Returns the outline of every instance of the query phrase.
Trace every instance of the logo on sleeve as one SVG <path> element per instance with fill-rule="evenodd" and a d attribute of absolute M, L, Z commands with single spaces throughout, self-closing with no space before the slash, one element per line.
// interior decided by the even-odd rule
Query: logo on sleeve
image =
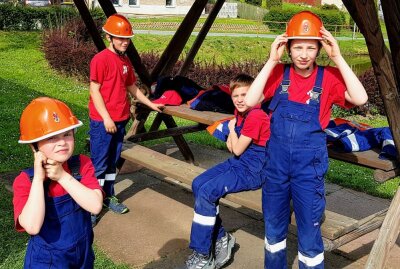
<path fill-rule="evenodd" d="M 127 65 L 123 65 L 123 75 L 127 74 L 128 72 L 128 66 Z"/>

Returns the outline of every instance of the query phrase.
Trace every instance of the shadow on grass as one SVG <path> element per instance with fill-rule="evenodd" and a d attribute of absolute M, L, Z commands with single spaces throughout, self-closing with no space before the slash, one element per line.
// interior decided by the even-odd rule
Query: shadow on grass
<path fill-rule="evenodd" d="M 12 198 L 12 194 L 5 188 L 5 184 L 1 182 L 3 179 L 1 176 L 0 181 L 0 226 L 0 268 L 22 268 L 23 262 L 23 258 L 25 254 L 26 244 L 29 240 L 29 236 L 25 233 L 21 233 L 17 232 L 14 228 L 13 211 Z"/>

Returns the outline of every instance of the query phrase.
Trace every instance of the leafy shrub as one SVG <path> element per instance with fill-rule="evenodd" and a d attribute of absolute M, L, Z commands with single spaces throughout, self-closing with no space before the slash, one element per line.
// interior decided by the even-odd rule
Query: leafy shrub
<path fill-rule="evenodd" d="M 358 77 L 365 88 L 368 95 L 368 103 L 363 106 L 358 108 L 358 111 L 363 114 L 375 114 L 377 113 L 381 115 L 386 115 L 383 100 L 381 96 L 376 78 L 373 70 L 372 68 L 368 70 L 363 74 Z"/>
<path fill-rule="evenodd" d="M 0 7 L 0 30 L 24 30 L 22 31 L 36 30 L 53 27 L 61 25 L 73 17 L 78 15 L 75 9 L 69 8 L 62 8 L 59 6 L 53 6 L 49 7 L 37 8 L 26 6 L 16 6 L 9 4 L 2 4 Z"/>
<path fill-rule="evenodd" d="M 271 8 L 269 12 L 265 15 L 264 20 L 267 25 L 268 25 L 269 29 L 281 32 L 284 32 L 286 29 L 286 22 L 288 22 L 292 16 L 300 11 L 305 10 L 304 7 L 299 6 L 297 7 L 293 7 L 289 9 L 283 9 L 275 7 Z M 308 9 L 318 15 L 322 20 L 326 28 L 330 31 L 337 31 L 341 29 L 336 26 L 343 26 L 346 22 L 345 17 L 345 13 L 335 10 L 327 10 L 317 9 Z"/>
<path fill-rule="evenodd" d="M 55 69 L 64 73 L 76 76 L 87 81 L 89 77 L 89 67 L 90 61 L 97 51 L 95 47 L 84 23 L 79 17 L 71 20 L 62 27 L 45 31 L 44 36 L 43 49 L 45 53 L 45 57 L 51 66 Z M 97 21 L 98 28 L 99 32 L 102 24 L 102 21 Z"/>

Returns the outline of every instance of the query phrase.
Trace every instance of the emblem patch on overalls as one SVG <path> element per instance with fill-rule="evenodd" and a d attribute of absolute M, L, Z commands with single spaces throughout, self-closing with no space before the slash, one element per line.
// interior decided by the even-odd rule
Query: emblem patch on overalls
<path fill-rule="evenodd" d="M 53 115 L 52 115 L 55 122 L 58 122 L 56 123 L 60 122 L 60 120 L 57 113 L 55 112 L 53 112 Z"/>

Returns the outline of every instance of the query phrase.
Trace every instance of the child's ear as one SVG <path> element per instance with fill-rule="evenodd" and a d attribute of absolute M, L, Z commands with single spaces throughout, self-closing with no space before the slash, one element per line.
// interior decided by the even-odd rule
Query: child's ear
<path fill-rule="evenodd" d="M 31 143 L 33 144 L 29 144 L 30 148 L 32 149 L 33 153 L 35 153 L 39 151 L 37 143 Z"/>

